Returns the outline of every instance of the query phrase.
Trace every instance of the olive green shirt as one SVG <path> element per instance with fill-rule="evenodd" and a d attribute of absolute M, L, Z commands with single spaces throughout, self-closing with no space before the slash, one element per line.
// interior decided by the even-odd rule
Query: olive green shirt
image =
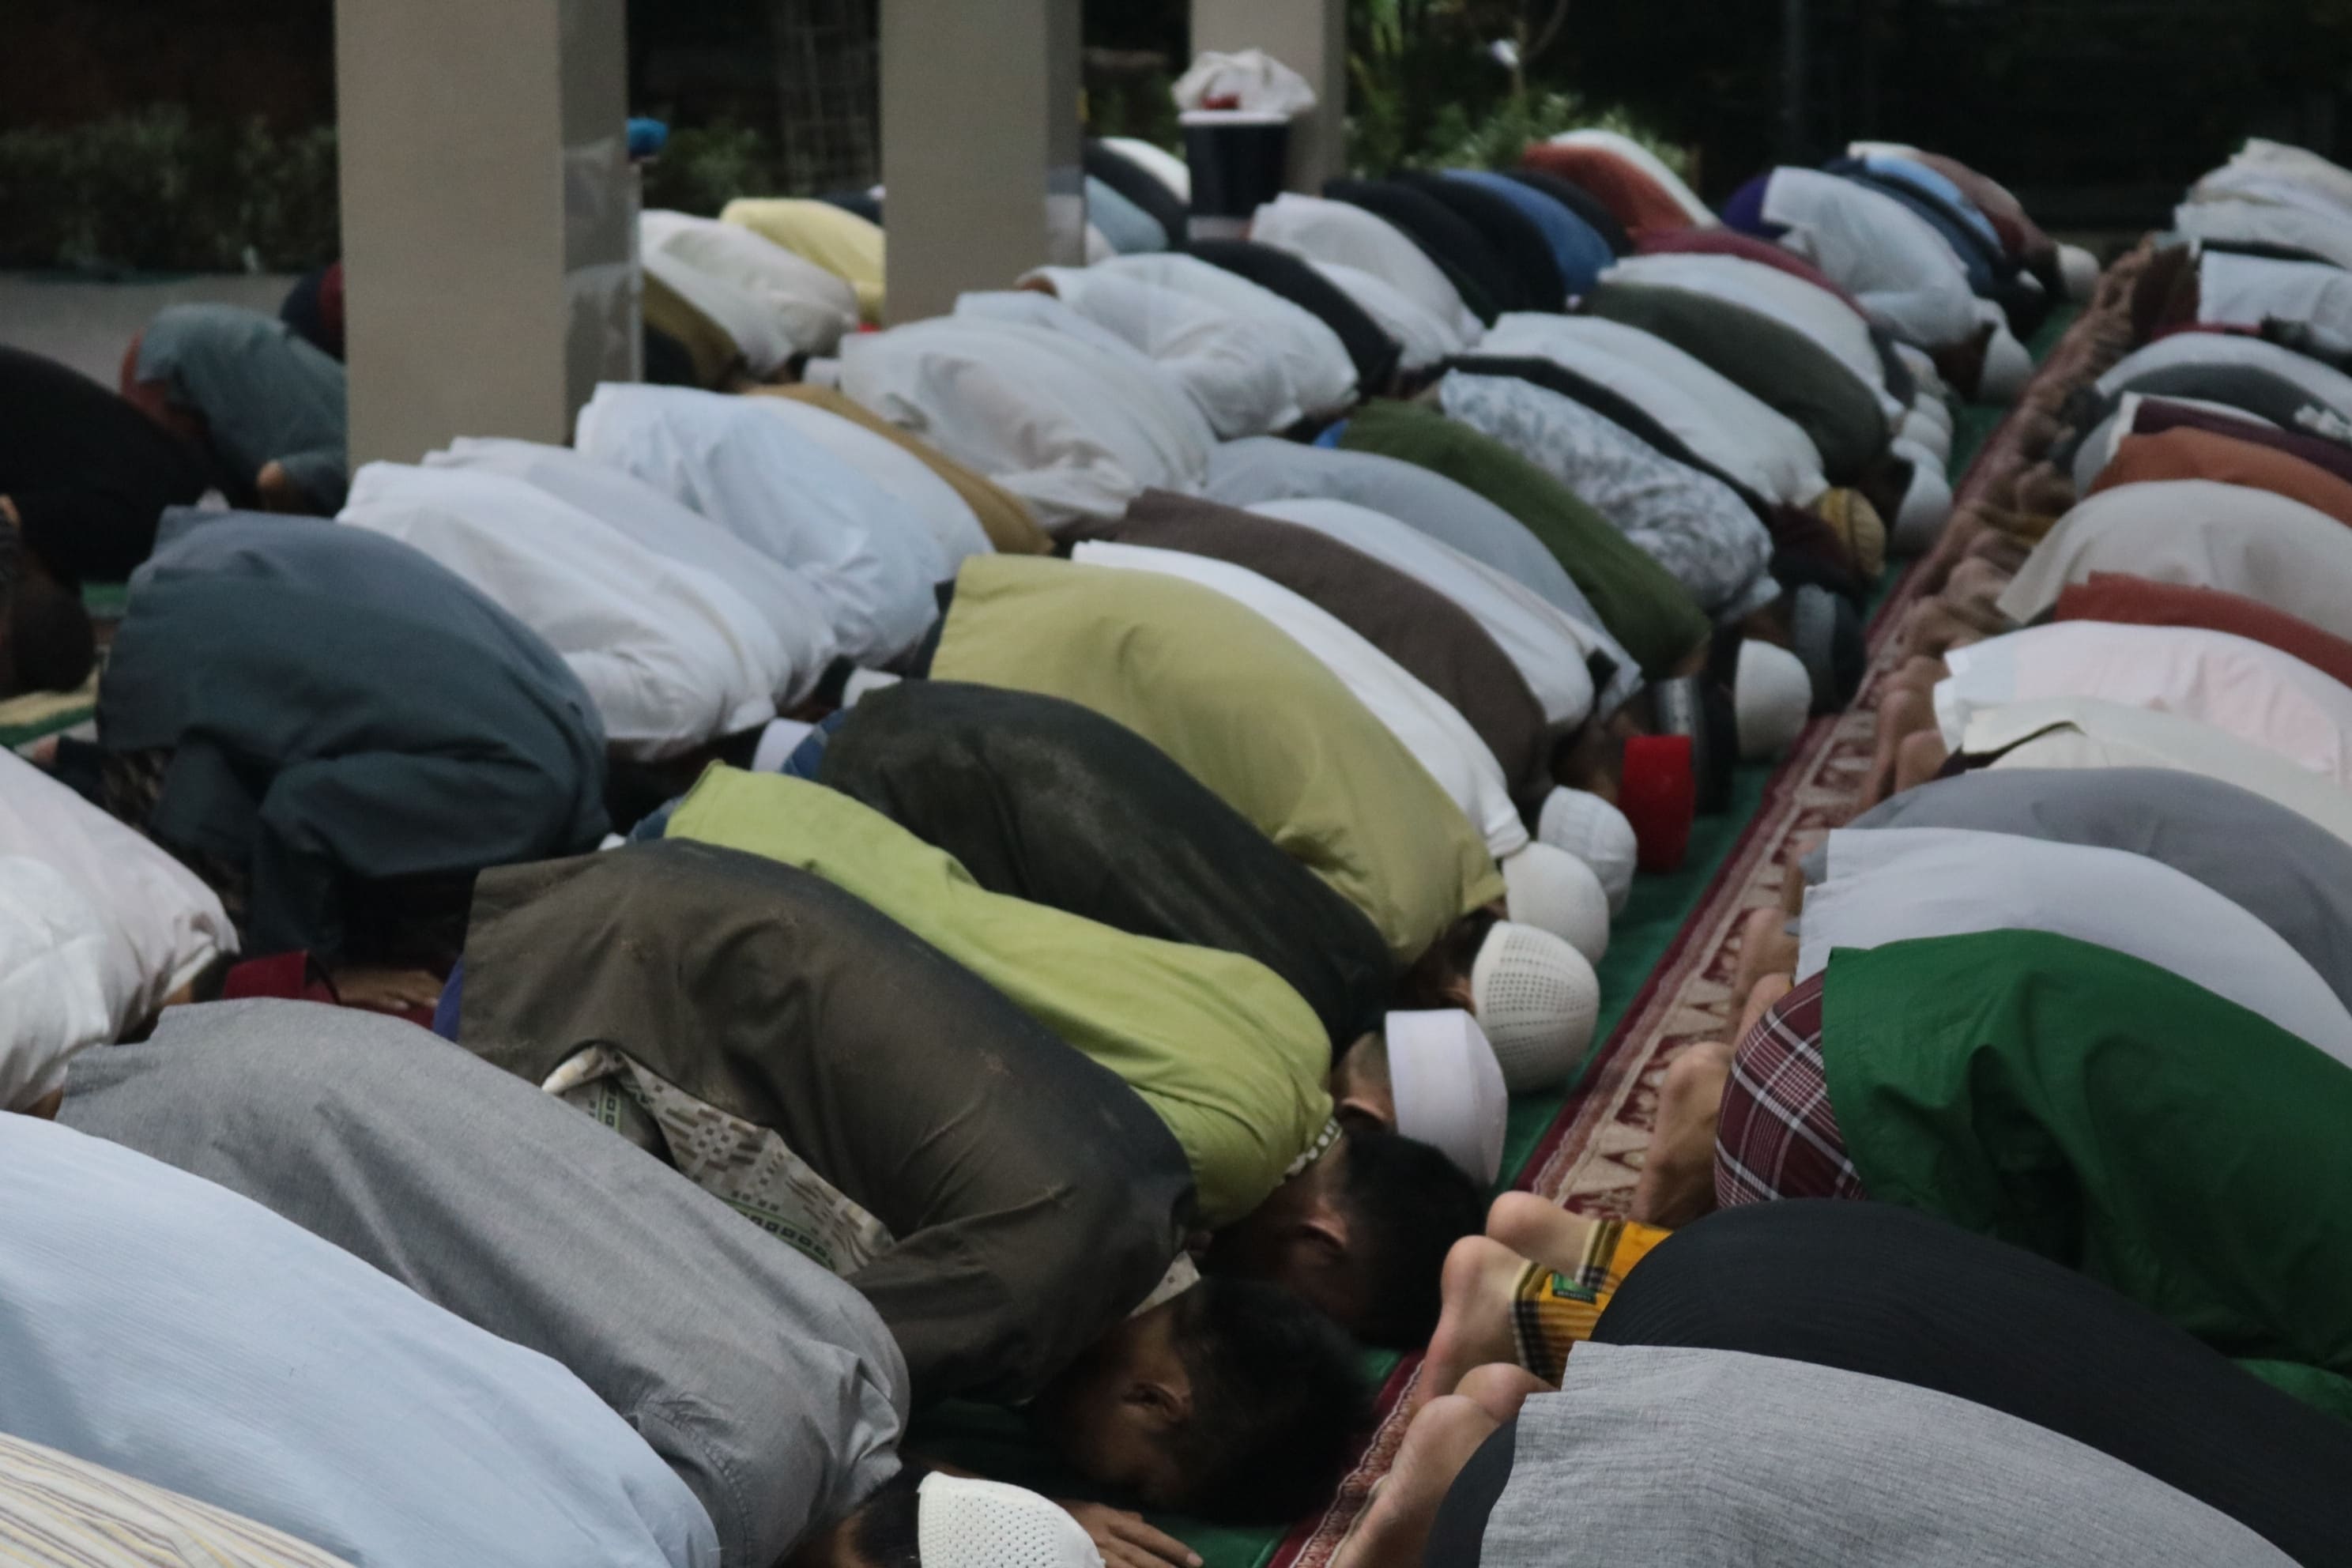
<path fill-rule="evenodd" d="M 1235 954 L 1131 935 L 1069 913 L 982 889 L 960 863 L 852 797 L 806 781 L 713 766 L 671 817 L 666 833 L 758 855 L 805 870 L 866 902 L 984 980 L 1079 1051 L 1118 1074 L 1166 1123 L 1191 1162 L 1202 1224 L 1215 1228 L 1243 1217 L 1265 1199 L 1319 1135 L 1333 1109 L 1324 1085 L 1331 1047 L 1318 1017 L 1303 999 L 1265 964 Z"/>
<path fill-rule="evenodd" d="M 965 562 L 930 670 L 934 677 L 1026 690 L 1076 701 L 1141 734 L 1370 917 L 1401 965 L 1413 962 L 1462 916 L 1505 895 L 1503 880 L 1479 831 L 1423 766 L 1324 664 L 1259 614 L 1217 592 L 1171 575 L 999 555 Z"/>

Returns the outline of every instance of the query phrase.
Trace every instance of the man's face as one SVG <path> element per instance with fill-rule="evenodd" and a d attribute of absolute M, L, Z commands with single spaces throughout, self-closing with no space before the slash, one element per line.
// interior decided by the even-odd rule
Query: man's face
<path fill-rule="evenodd" d="M 1171 1342 L 1171 1305 L 1164 1305 L 1118 1324 L 1047 1388 L 1034 1406 L 1034 1424 L 1062 1458 L 1088 1479 L 1160 1507 L 1181 1506 L 1187 1479 L 1175 1454 L 1175 1439 L 1183 1424 L 1189 1382 Z"/>

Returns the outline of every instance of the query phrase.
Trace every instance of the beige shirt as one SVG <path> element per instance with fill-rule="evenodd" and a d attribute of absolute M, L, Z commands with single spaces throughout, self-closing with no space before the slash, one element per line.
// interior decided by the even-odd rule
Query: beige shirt
<path fill-rule="evenodd" d="M 2315 508 L 2269 491 L 2206 480 L 2183 479 L 2118 486 L 2089 498 L 2065 514 L 2038 545 L 1997 603 L 2000 612 L 2019 622 L 2033 621 L 2052 608 L 2063 588 L 2103 571 L 2234 593 L 2294 615 L 2338 637 L 2352 636 L 2352 530 Z"/>

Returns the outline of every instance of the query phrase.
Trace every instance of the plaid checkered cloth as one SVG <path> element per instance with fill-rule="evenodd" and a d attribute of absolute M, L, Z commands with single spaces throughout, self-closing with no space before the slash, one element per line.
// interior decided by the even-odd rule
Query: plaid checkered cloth
<path fill-rule="evenodd" d="M 1717 1205 L 1724 1207 L 1789 1197 L 1864 1198 L 1860 1175 L 1848 1155 L 1829 1096 L 1822 1046 L 1824 975 L 1817 975 L 1796 986 L 1769 1009 L 1737 1047 L 1718 1120 L 1715 1181 Z"/>
<path fill-rule="evenodd" d="M 1516 1355 L 1520 1365 L 1555 1385 L 1562 1378 L 1566 1358 L 1575 1344 L 1590 1339 L 1600 1318 L 1628 1273 L 1672 1232 L 1629 1220 L 1609 1219 L 1595 1223 L 1589 1233 L 1577 1268 L 1562 1274 L 1532 1261 L 1524 1267 L 1515 1285 L 1511 1317 Z"/>

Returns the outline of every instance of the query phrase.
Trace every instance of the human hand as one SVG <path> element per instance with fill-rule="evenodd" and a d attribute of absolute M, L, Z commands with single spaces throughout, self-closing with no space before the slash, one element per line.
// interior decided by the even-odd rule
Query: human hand
<path fill-rule="evenodd" d="M 1079 1522 L 1095 1543 L 1107 1568 L 1201 1568 L 1202 1558 L 1181 1542 L 1147 1524 L 1139 1514 L 1096 1502 L 1056 1500 L 1056 1503 Z"/>

